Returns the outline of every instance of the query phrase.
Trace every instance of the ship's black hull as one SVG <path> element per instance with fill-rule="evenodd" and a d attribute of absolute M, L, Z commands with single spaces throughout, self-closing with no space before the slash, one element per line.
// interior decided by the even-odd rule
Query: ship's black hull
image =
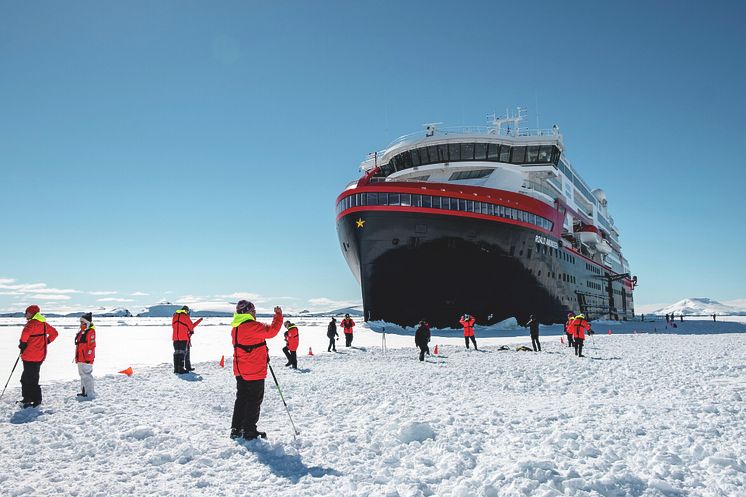
<path fill-rule="evenodd" d="M 458 216 L 394 211 L 360 211 L 346 214 L 337 221 L 337 229 L 344 256 L 361 286 L 366 320 L 381 320 L 411 327 L 423 318 L 436 327 L 457 327 L 459 317 L 465 313 L 474 314 L 479 324 L 491 324 L 513 316 L 522 324 L 532 314 L 544 323 L 563 322 L 568 312 L 583 312 L 590 318 L 632 319 L 632 299 L 622 282 L 609 279 L 599 267 L 591 268 L 586 260 L 565 250 L 552 248 L 558 241 L 539 231 L 509 223 Z"/>

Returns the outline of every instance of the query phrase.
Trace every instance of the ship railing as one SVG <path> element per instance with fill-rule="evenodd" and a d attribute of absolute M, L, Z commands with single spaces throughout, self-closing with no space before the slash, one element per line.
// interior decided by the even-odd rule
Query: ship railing
<path fill-rule="evenodd" d="M 543 194 L 549 197 L 553 200 L 556 199 L 559 194 L 555 189 L 548 186 L 544 184 L 534 181 L 524 180 L 522 187 L 528 190 L 532 190 Z"/>
<path fill-rule="evenodd" d="M 507 128 L 487 126 L 454 126 L 438 128 L 430 136 L 440 137 L 466 135 L 483 135 L 513 137 L 559 137 L 560 134 L 557 128 Z M 418 137 L 423 138 L 428 136 L 425 132 L 421 131 L 403 135 L 395 139 L 388 145 L 387 150 L 401 143 L 413 140 Z"/>

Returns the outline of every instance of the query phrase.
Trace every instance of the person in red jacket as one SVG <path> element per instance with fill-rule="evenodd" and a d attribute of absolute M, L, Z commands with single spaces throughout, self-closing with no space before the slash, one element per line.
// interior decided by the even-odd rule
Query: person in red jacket
<path fill-rule="evenodd" d="M 478 350 L 477 345 L 475 338 L 474 331 L 475 318 L 468 314 L 464 314 L 459 322 L 463 326 L 464 332 L 465 344 L 467 349 L 469 349 L 469 340 L 473 343 L 475 350 Z"/>
<path fill-rule="evenodd" d="M 237 303 L 232 325 L 231 337 L 234 349 L 233 362 L 233 370 L 237 385 L 237 391 L 232 420 L 230 437 L 250 440 L 259 437 L 266 438 L 266 433 L 257 431 L 257 425 L 264 393 L 264 386 L 269 358 L 266 340 L 275 337 L 284 323 L 281 307 L 275 307 L 272 323 L 268 325 L 256 321 L 255 306 L 250 301 L 242 300 Z"/>
<path fill-rule="evenodd" d="M 92 322 L 92 313 L 84 313 L 80 319 L 80 330 L 76 335 L 74 342 L 76 346 L 75 359 L 81 379 L 81 392 L 76 395 L 82 398 L 95 398 L 94 380 L 92 375 L 93 363 L 95 358 L 96 336 L 95 327 Z"/>
<path fill-rule="evenodd" d="M 585 338 L 585 334 L 591 329 L 583 314 L 578 314 L 573 320 L 571 326 L 574 341 L 575 355 L 581 357 L 585 357 L 582 353 L 583 345 Z"/>
<path fill-rule="evenodd" d="M 46 322 L 46 318 L 40 313 L 40 308 L 36 305 L 30 305 L 25 312 L 27 323 L 24 327 L 20 338 L 19 347 L 23 364 L 23 372 L 21 377 L 22 393 L 23 398 L 20 402 L 23 407 L 36 407 L 42 403 L 42 393 L 39 383 L 40 368 L 47 355 L 47 346 L 57 338 L 58 334 L 57 330 Z"/>
<path fill-rule="evenodd" d="M 286 346 L 282 349 L 288 361 L 285 366 L 290 366 L 294 369 L 297 369 L 297 351 L 299 343 L 299 332 L 297 326 L 289 321 L 285 321 L 284 325 L 287 330 L 284 335 L 284 338 L 286 342 Z"/>
<path fill-rule="evenodd" d="M 194 332 L 194 328 L 202 322 L 202 317 L 193 323 L 190 317 L 190 308 L 186 305 L 172 315 L 172 338 L 174 350 L 174 373 L 179 374 L 183 374 L 194 370 L 191 365 L 190 357 L 191 337 Z"/>
<path fill-rule="evenodd" d="M 565 324 L 565 330 L 568 343 L 568 347 L 574 347 L 573 334 L 571 326 L 573 321 L 575 317 L 574 313 L 570 312 L 567 315 L 567 320 Z"/>
<path fill-rule="evenodd" d="M 343 327 L 345 338 L 346 343 L 346 347 L 351 347 L 353 340 L 353 328 L 355 324 L 354 320 L 351 319 L 350 314 L 345 314 L 345 318 L 341 322 L 341 326 Z"/>

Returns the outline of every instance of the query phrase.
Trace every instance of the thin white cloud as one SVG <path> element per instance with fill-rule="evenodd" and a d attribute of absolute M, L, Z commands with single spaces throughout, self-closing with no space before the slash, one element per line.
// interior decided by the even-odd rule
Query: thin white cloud
<path fill-rule="evenodd" d="M 64 294 L 58 294 L 40 293 L 26 296 L 30 299 L 43 300 L 69 300 L 72 298 L 68 295 Z"/>
<path fill-rule="evenodd" d="M 308 304 L 309 310 L 316 311 L 328 311 L 348 307 L 358 306 L 362 304 L 358 301 L 344 300 L 336 300 L 323 297 L 313 298 L 308 300 Z"/>
<path fill-rule="evenodd" d="M 4 278 L 0 280 L 0 290 L 7 290 L 19 293 L 16 294 L 27 294 L 31 293 L 36 294 L 66 294 L 81 293 L 80 291 L 73 289 L 65 289 L 51 288 L 46 285 L 46 283 L 16 283 L 16 280 Z"/>
<path fill-rule="evenodd" d="M 88 293 L 91 295 L 97 296 L 114 295 L 118 293 L 117 291 L 92 291 Z"/>
<path fill-rule="evenodd" d="M 135 299 L 119 298 L 114 298 L 108 297 L 110 298 L 105 298 L 97 299 L 97 302 L 115 302 L 120 303 L 133 302 L 134 300 Z"/>
<path fill-rule="evenodd" d="M 144 292 L 138 291 L 131 293 L 131 296 L 148 296 L 149 294 Z"/>
<path fill-rule="evenodd" d="M 268 300 L 259 294 L 247 292 L 233 292 L 235 293 L 217 295 L 213 298 L 219 298 L 231 300 L 241 300 L 243 299 L 251 301 L 255 303 L 260 302 L 265 302 Z"/>

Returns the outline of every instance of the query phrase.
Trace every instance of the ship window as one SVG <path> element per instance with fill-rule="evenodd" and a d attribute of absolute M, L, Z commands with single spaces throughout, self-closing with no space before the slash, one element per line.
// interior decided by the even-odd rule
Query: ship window
<path fill-rule="evenodd" d="M 360 198 L 359 201 L 359 205 L 367 205 L 367 197 L 365 193 L 361 193 L 360 195 L 359 193 Z"/>
<path fill-rule="evenodd" d="M 397 155 L 391 160 L 390 165 L 392 165 L 394 171 L 399 171 L 403 169 L 403 159 L 401 155 Z"/>
<path fill-rule="evenodd" d="M 449 197 L 441 197 L 442 209 L 449 210 L 451 209 L 450 202 L 451 199 L 447 198 Z M 453 198 L 454 203 L 456 202 L 455 198 L 454 200 Z"/>
<path fill-rule="evenodd" d="M 487 143 L 475 143 L 474 146 L 474 160 L 486 160 L 487 154 Z"/>
<path fill-rule="evenodd" d="M 522 146 L 514 147 L 512 149 L 511 161 L 509 162 L 516 164 L 520 164 L 525 162 L 526 147 Z"/>
<path fill-rule="evenodd" d="M 551 146 L 541 146 L 538 155 L 537 162 L 542 163 L 547 163 L 551 162 L 552 157 L 553 147 Z"/>
<path fill-rule="evenodd" d="M 379 192 L 378 195 L 378 199 L 379 205 L 388 205 L 388 195 L 387 193 Z"/>
<path fill-rule="evenodd" d="M 529 223 L 536 225 L 537 225 L 537 222 L 536 215 L 531 213 L 529 215 Z"/>
<path fill-rule="evenodd" d="M 438 148 L 435 146 L 429 146 L 427 148 L 429 156 L 429 163 L 435 163 L 440 162 L 439 156 L 438 153 Z"/>
<path fill-rule="evenodd" d="M 551 147 L 553 148 L 552 159 L 553 160 L 551 160 L 553 164 L 557 165 L 559 161 L 561 153 L 557 147 Z"/>
<path fill-rule="evenodd" d="M 393 162 L 390 162 L 381 168 L 381 175 L 385 177 L 393 173 L 395 170 Z"/>
<path fill-rule="evenodd" d="M 488 148 L 487 159 L 490 161 L 498 161 L 499 159 L 499 144 L 489 143 Z"/>
<path fill-rule="evenodd" d="M 474 143 L 461 143 L 461 160 L 474 160 Z"/>
<path fill-rule="evenodd" d="M 412 160 L 411 155 L 409 152 L 405 152 L 401 155 L 403 159 L 403 168 L 406 169 L 412 167 Z"/>
<path fill-rule="evenodd" d="M 466 212 L 475 212 L 474 207 L 474 201 L 470 200 L 467 200 L 466 203 Z"/>
<path fill-rule="evenodd" d="M 448 162 L 449 160 L 448 150 L 448 146 L 445 144 L 437 146 L 438 150 L 438 158 L 439 162 Z"/>
<path fill-rule="evenodd" d="M 421 198 L 421 206 L 425 208 L 431 208 L 432 206 L 432 197 L 431 197 L 427 195 L 422 195 Z"/>
<path fill-rule="evenodd" d="M 413 194 L 415 195 L 412 195 L 412 201 L 411 205 L 414 207 L 421 207 L 422 205 L 422 196 L 417 194 Z"/>
<path fill-rule="evenodd" d="M 441 201 L 440 197 L 432 197 L 432 208 L 439 209 L 441 208 Z"/>
<path fill-rule="evenodd" d="M 370 205 L 378 205 L 378 194 L 376 193 L 367 193 L 367 204 Z"/>
<path fill-rule="evenodd" d="M 490 175 L 493 171 L 493 169 L 478 169 L 480 170 L 461 171 L 455 172 L 449 177 L 449 181 L 461 180 L 482 178 Z"/>
<path fill-rule="evenodd" d="M 449 157 L 449 161 L 459 161 L 460 159 L 460 144 L 456 143 L 457 144 L 450 144 L 448 145 Z"/>
<path fill-rule="evenodd" d="M 411 195 L 409 194 L 400 194 L 400 204 L 403 206 L 411 206 Z"/>
<path fill-rule="evenodd" d="M 506 145 L 501 145 L 500 150 L 500 157 L 499 162 L 510 163 L 510 159 L 511 147 Z"/>
<path fill-rule="evenodd" d="M 410 153 L 413 167 L 414 166 L 418 166 L 421 164 L 419 151 L 418 149 L 414 149 L 410 151 Z"/>
<path fill-rule="evenodd" d="M 356 195 L 352 194 L 354 195 L 349 196 L 348 198 L 350 202 L 350 207 L 355 207 L 357 206 L 357 202 Z"/>
<path fill-rule="evenodd" d="M 527 155 L 526 162 L 529 163 L 536 163 L 537 161 L 539 150 L 539 146 L 530 146 L 528 147 L 527 148 Z"/>
<path fill-rule="evenodd" d="M 387 205 L 399 205 L 400 201 L 400 194 L 396 193 L 389 193 L 388 196 L 388 201 Z"/>

